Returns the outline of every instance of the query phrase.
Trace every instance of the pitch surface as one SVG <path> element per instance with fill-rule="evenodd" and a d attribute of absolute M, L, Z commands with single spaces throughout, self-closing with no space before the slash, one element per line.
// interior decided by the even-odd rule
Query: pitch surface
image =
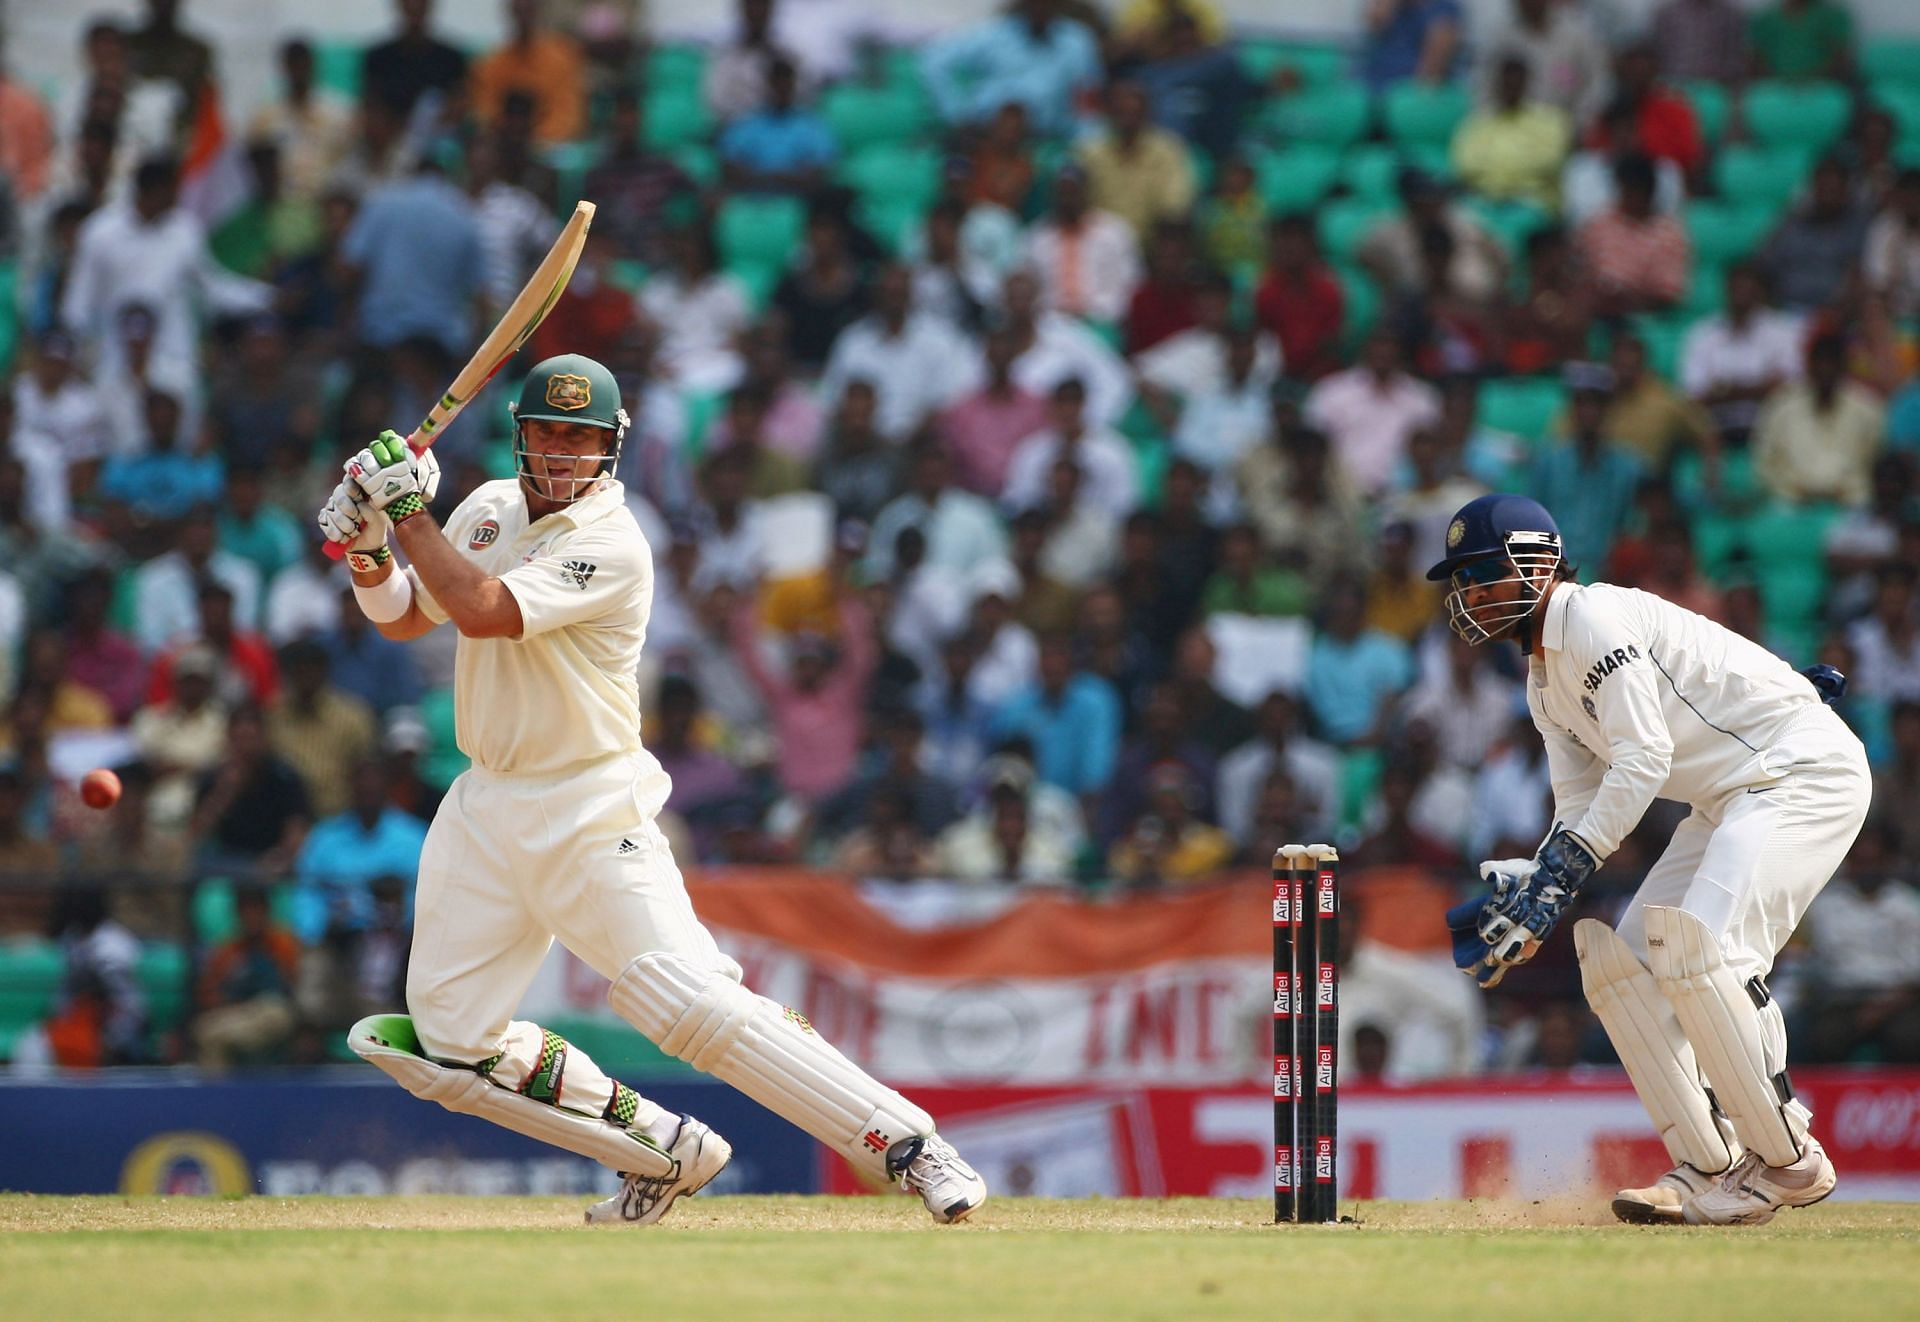
<path fill-rule="evenodd" d="M 410 1319 L 513 1315 L 862 1321 L 908 1317 L 1136 1319 L 1546 1317 L 1559 1321 L 1643 1315 L 1653 1300 L 1661 1317 L 1776 1316 L 1783 1305 L 1833 1319 L 1907 1317 L 1920 1290 L 1920 1204 L 1829 1203 L 1751 1230 L 1636 1229 L 1611 1223 L 1602 1204 L 1349 1203 L 1350 1224 L 1275 1228 L 1258 1200 L 996 1200 L 965 1226 L 936 1227 L 905 1198 L 700 1198 L 681 1203 L 667 1225 L 647 1230 L 580 1226 L 581 1200 L 505 1198 L 264 1199 L 59 1198 L 0 1195 L 0 1270 L 9 1316 L 132 1319 Z"/>

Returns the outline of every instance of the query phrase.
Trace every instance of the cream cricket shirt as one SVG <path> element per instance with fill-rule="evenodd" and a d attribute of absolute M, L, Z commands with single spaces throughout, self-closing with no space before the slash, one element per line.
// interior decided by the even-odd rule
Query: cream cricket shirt
<path fill-rule="evenodd" d="M 458 639 L 454 696 L 458 747 L 478 768 L 508 776 L 548 776 L 610 757 L 642 751 L 636 671 L 654 592 L 650 550 L 624 503 L 622 484 L 609 480 L 565 509 L 531 523 L 518 482 L 508 479 L 482 484 L 455 510 L 443 531 L 458 552 L 506 585 L 519 604 L 524 626 L 520 638 Z M 409 567 L 420 609 L 438 624 L 449 618 Z M 655 811 L 666 798 L 667 778 L 656 767 L 658 794 L 642 793 Z"/>
<path fill-rule="evenodd" d="M 1529 709 L 1546 742 L 1557 818 L 1605 859 L 1636 826 L 1654 797 L 1710 807 L 1736 791 L 1777 780 L 1794 757 L 1781 743 L 1795 723 L 1807 718 L 1839 720 L 1824 709 L 1811 683 L 1771 652 L 1712 621 L 1644 592 L 1605 585 L 1584 587 L 1562 583 L 1548 604 L 1538 644 L 1530 658 Z"/>

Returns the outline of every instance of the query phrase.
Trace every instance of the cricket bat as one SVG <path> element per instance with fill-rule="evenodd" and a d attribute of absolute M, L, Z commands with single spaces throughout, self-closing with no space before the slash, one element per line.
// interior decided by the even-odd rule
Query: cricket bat
<path fill-rule="evenodd" d="M 581 200 L 554 244 L 493 329 L 408 438 L 408 444 L 417 454 L 432 445 L 442 430 L 465 408 L 525 343 L 550 312 L 567 285 L 581 255 L 595 209 L 593 202 Z M 330 559 L 342 559 L 345 553 L 344 544 L 329 540 L 324 548 Z"/>

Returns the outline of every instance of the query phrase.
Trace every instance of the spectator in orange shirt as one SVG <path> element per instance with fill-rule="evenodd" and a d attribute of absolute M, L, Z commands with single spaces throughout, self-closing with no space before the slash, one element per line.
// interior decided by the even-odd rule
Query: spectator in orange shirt
<path fill-rule="evenodd" d="M 967 192 L 969 202 L 991 204 L 1021 215 L 1034 180 L 1034 169 L 1029 144 L 1026 108 L 1018 102 L 1008 102 L 999 109 L 988 123 L 984 136 L 969 160 Z"/>
<path fill-rule="evenodd" d="M 473 112 L 483 125 L 491 127 L 501 116 L 508 96 L 517 91 L 534 99 L 534 138 L 541 143 L 568 142 L 582 137 L 586 128 L 585 88 L 587 71 L 584 50 L 572 36 L 540 27 L 541 0 L 508 0 L 509 41 L 474 64 L 469 82 Z"/>
<path fill-rule="evenodd" d="M 0 176 L 11 180 L 11 188 L 17 202 L 34 200 L 46 185 L 54 149 L 54 138 L 51 118 L 46 107 L 30 88 L 11 76 L 0 66 Z M 4 34 L 0 34 L 0 59 L 4 58 Z"/>
<path fill-rule="evenodd" d="M 1593 288 L 1596 314 L 1621 315 L 1665 310 L 1678 303 L 1686 288 L 1691 249 L 1684 229 L 1674 217 L 1658 215 L 1654 206 L 1656 177 L 1652 161 L 1641 154 L 1622 157 L 1614 168 L 1618 197 L 1614 208 L 1590 221 L 1579 230 L 1578 244 Z"/>
<path fill-rule="evenodd" d="M 266 890 L 248 886 L 234 895 L 238 932 L 209 955 L 200 975 L 197 998 L 198 1014 L 192 1029 L 200 1067 L 210 1071 L 225 1070 L 238 1056 L 254 1059 L 273 1055 L 291 1039 L 295 1025 L 293 998 L 299 972 L 300 944 L 291 932 L 273 922 Z"/>

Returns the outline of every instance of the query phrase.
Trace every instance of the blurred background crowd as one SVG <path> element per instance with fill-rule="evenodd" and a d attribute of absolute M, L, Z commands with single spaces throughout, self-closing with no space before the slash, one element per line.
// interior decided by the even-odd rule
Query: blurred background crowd
<path fill-rule="evenodd" d="M 1860 29 L 1837 0 L 1662 0 L 1642 25 L 1590 0 L 1512 0 L 1475 24 L 1455 0 L 1374 0 L 1338 42 L 1231 31 L 1209 0 L 1013 0 L 1001 14 L 903 44 L 833 38 L 798 0 L 741 0 L 715 43 L 658 42 L 620 6 L 509 0 L 502 43 L 477 50 L 446 37 L 428 0 L 398 0 L 391 33 L 371 44 L 285 40 L 271 98 L 238 105 L 191 4 L 147 0 L 138 16 L 89 22 L 75 78 L 49 86 L 15 44 L 0 86 L 0 1058 L 83 1063 L 312 1059 L 362 1010 L 400 1001 L 414 860 L 459 756 L 452 732 L 450 631 L 396 646 L 366 625 L 311 526 L 343 460 L 381 428 L 413 426 L 585 196 L 600 207 L 583 263 L 524 359 L 441 440 L 441 516 L 480 482 L 512 474 L 505 398 L 528 361 L 582 351 L 616 371 L 633 421 L 620 471 L 658 575 L 642 679 L 645 740 L 675 781 L 668 828 L 687 866 L 818 866 L 868 878 L 1076 890 L 1095 898 L 1260 874 L 1283 840 L 1334 839 L 1352 868 L 1420 868 L 1451 890 L 1484 858 L 1530 854 L 1550 823 L 1544 756 L 1521 701 L 1519 654 L 1457 644 L 1424 577 L 1455 508 L 1488 489 L 1524 490 L 1554 511 L 1582 577 L 1650 589 L 1767 644 L 1795 665 L 1839 664 L 1877 773 L 1875 818 L 1782 966 L 1806 1059 L 1920 1059 L 1920 467 L 1920 41 Z M 1565 941 L 1529 969 L 1455 1065 L 1578 1064 L 1594 1039 Z M 1663 804 L 1596 879 L 1596 913 L 1628 895 L 1676 820 Z M 119 766 L 127 796 L 110 815 L 81 810 L 72 784 L 100 764 Z"/>

